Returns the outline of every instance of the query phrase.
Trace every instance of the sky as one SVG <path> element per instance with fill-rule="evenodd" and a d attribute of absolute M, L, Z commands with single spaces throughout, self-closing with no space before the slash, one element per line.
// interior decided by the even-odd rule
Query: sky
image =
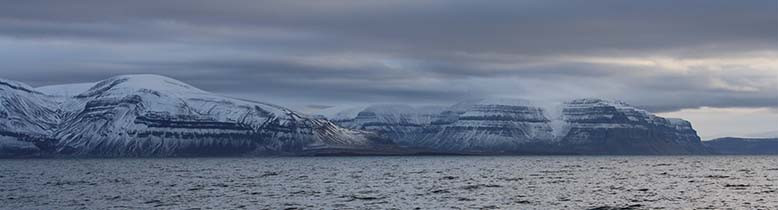
<path fill-rule="evenodd" d="M 446 104 L 473 98 L 502 97 L 549 101 L 562 101 L 576 98 L 593 97 L 624 101 L 667 117 L 681 117 L 691 121 L 703 139 L 725 136 L 764 136 L 778 133 L 778 0 L 744 0 L 636 1 L 606 0 L 540 1 L 376 0 L 288 1 L 284 0 L 242 1 L 171 0 L 167 1 L 120 1 L 86 0 L 78 1 L 0 0 L 0 77 L 25 82 L 33 86 L 96 81 L 120 74 L 154 73 L 172 77 L 211 92 L 264 101 L 300 109 L 373 103 Z"/>

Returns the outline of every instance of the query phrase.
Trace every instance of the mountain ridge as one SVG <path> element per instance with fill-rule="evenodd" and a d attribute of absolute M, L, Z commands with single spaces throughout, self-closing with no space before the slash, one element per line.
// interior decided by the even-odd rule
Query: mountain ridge
<path fill-rule="evenodd" d="M 643 154 L 655 155 L 676 154 L 710 154 L 687 120 L 662 118 L 622 102 L 592 98 L 578 99 L 552 105 L 538 103 L 523 99 L 498 98 L 470 100 L 447 106 L 414 107 L 402 104 L 362 106 L 318 115 L 305 114 L 273 104 L 218 95 L 165 76 L 142 74 L 138 75 L 121 75 L 95 82 L 33 88 L 21 82 L 0 79 L 0 157 L 44 156 L 151 157 L 228 155 L 316 155 L 357 154 L 361 155 L 424 154 Z"/>
<path fill-rule="evenodd" d="M 402 145 L 424 147 L 447 152 L 505 153 L 562 154 L 711 154 L 700 142 L 699 138 L 689 122 L 681 119 L 663 118 L 621 102 L 591 98 L 577 99 L 557 104 L 542 104 L 523 99 L 488 98 L 466 101 L 452 105 L 435 115 L 431 121 L 424 123 L 397 123 L 401 122 L 425 122 L 417 119 L 400 119 L 384 116 L 385 111 L 375 111 L 379 106 L 364 109 L 352 119 L 341 118 L 332 120 L 342 126 L 354 129 L 365 129 L 389 136 Z M 393 113 L 389 116 L 419 117 L 421 113 Z"/>
<path fill-rule="evenodd" d="M 49 96 L 13 82 L 5 86 L 1 95 L 6 114 L 0 116 L 7 118 L 0 131 L 11 135 L 4 135 L 0 152 L 11 151 L 8 156 L 17 156 L 20 152 L 32 155 L 100 156 L 188 156 L 211 155 L 275 154 L 296 153 L 308 150 L 325 149 L 362 149 L 374 144 L 385 144 L 384 140 L 368 132 L 344 129 L 322 119 L 315 119 L 276 105 L 220 96 L 167 77 L 156 75 L 122 75 L 103 80 L 83 92 L 73 96 Z M 26 128 L 28 135 L 19 135 Z M 19 119 L 28 124 L 12 122 Z M 28 113 L 39 114 L 31 117 Z M 20 106 L 29 103 L 33 106 Z M 49 142 L 45 146 L 40 142 Z M 38 148 L 31 147 L 30 142 Z"/>

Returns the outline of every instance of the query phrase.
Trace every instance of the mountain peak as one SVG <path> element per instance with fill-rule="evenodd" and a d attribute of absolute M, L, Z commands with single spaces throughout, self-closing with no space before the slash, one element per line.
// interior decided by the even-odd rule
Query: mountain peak
<path fill-rule="evenodd" d="M 191 93 L 206 93 L 206 92 L 183 82 L 166 76 L 151 74 L 135 74 L 131 75 L 121 75 L 112 77 L 108 79 L 97 82 L 93 87 L 79 95 L 81 97 L 87 97 L 100 94 L 107 91 L 135 91 L 145 89 L 164 92 Z"/>

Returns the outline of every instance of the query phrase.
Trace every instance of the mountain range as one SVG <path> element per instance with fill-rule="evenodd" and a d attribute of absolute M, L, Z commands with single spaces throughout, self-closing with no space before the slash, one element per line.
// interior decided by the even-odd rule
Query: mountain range
<path fill-rule="evenodd" d="M 353 129 L 371 131 L 394 140 L 399 145 L 411 147 L 419 147 L 447 152 L 485 154 L 608 154 L 612 155 L 629 154 L 662 155 L 677 154 L 708 154 L 712 152 L 704 146 L 689 122 L 684 120 L 663 118 L 624 103 L 597 99 L 578 99 L 559 104 L 538 104 L 530 101 L 517 99 L 480 99 L 468 101 L 437 109 L 430 108 L 416 109 L 403 105 L 377 105 L 331 113 L 326 118 L 344 127 Z"/>
<path fill-rule="evenodd" d="M 21 82 L 0 79 L 0 157 L 161 157 L 184 156 L 331 155 L 345 154 L 360 155 L 432 154 L 524 154 L 647 155 L 714 154 L 716 150 L 702 142 L 689 122 L 681 119 L 663 118 L 622 102 L 597 99 L 578 99 L 556 104 L 544 104 L 518 99 L 482 99 L 466 101 L 448 106 L 413 107 L 406 105 L 376 105 L 361 107 L 327 109 L 315 114 L 305 114 L 272 104 L 223 96 L 205 91 L 171 78 L 157 75 L 122 75 L 91 83 L 70 84 L 33 88 Z"/>
<path fill-rule="evenodd" d="M 729 155 L 778 155 L 778 138 L 747 138 L 730 137 L 726 137 L 703 142 L 707 146 L 720 154 Z"/>

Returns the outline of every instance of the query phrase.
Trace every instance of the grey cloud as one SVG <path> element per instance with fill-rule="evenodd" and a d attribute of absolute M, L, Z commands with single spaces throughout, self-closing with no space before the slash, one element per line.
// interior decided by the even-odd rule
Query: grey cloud
<path fill-rule="evenodd" d="M 741 48 L 760 48 L 777 49 L 773 44 L 778 33 L 774 28 L 778 23 L 774 15 L 778 9 L 775 1 L 661 1 L 639 2 L 607 1 L 496 1 L 487 3 L 472 1 L 435 1 L 425 2 L 401 1 L 390 3 L 373 2 L 376 6 L 365 5 L 359 1 L 295 1 L 228 1 L 224 2 L 200 1 L 133 1 L 123 2 L 85 1 L 78 3 L 52 1 L 18 1 L 0 9 L 0 17 L 12 20 L 30 20 L 56 24 L 83 23 L 129 26 L 127 33 L 117 34 L 98 29 L 85 28 L 76 32 L 112 37 L 131 36 L 145 36 L 142 26 L 133 26 L 134 23 L 154 23 L 158 21 L 173 21 L 201 26 L 228 26 L 235 30 L 244 30 L 259 27 L 305 30 L 329 36 L 329 40 L 353 48 L 380 50 L 393 47 L 416 53 L 432 51 L 491 51 L 530 54 L 552 54 L 591 51 L 621 50 L 626 51 L 661 50 L 670 48 L 722 46 L 726 49 Z M 55 36 L 65 30 L 56 26 L 40 25 L 26 31 L 42 36 L 48 35 Z"/>
<path fill-rule="evenodd" d="M 565 59 L 564 56 L 650 57 L 693 58 L 741 56 L 762 52 L 778 53 L 778 2 L 769 0 L 737 1 L 361 1 L 107 1 L 90 0 L 75 2 L 30 0 L 26 1 L 5 1 L 0 9 L 0 77 L 19 80 L 37 85 L 100 80 L 116 74 L 151 73 L 167 75 L 211 91 L 291 104 L 328 104 L 367 102 L 447 103 L 466 98 L 492 96 L 556 99 L 580 97 L 605 97 L 624 100 L 654 111 L 667 111 L 704 106 L 723 107 L 777 107 L 778 77 L 773 81 L 755 78 L 765 75 L 745 73 L 765 70 L 734 66 L 726 73 L 690 70 L 686 73 L 669 73 L 660 67 L 639 67 L 620 64 L 596 63 Z M 738 91 L 710 85 L 713 80 L 736 86 L 753 83 L 775 84 L 776 88 L 761 86 L 754 90 Z"/>

